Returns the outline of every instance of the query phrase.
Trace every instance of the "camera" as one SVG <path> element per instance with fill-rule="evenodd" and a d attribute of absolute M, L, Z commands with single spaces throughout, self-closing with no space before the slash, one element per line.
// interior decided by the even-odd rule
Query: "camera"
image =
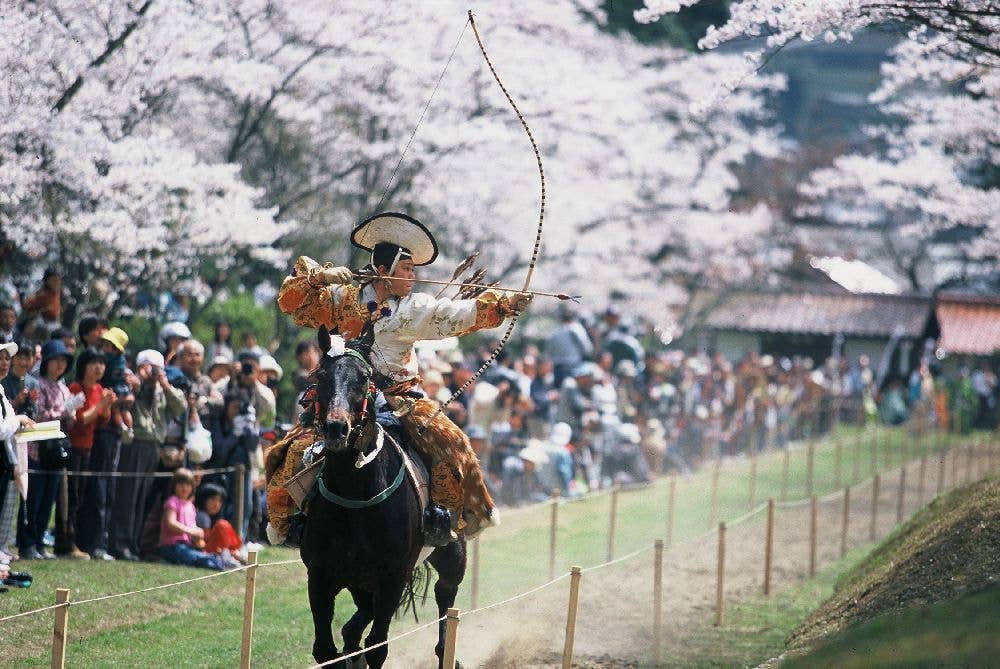
<path fill-rule="evenodd" d="M 245 361 L 240 366 L 241 375 L 246 376 L 252 376 L 254 373 L 254 368 L 252 363 Z"/>

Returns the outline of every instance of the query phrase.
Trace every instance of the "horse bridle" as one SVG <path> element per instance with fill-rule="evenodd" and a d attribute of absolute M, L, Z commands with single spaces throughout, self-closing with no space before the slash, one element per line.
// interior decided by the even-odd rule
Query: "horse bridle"
<path fill-rule="evenodd" d="M 406 458 L 398 443 L 390 438 L 399 453 L 401 462 L 400 467 L 393 481 L 385 489 L 367 500 L 348 499 L 337 494 L 327 488 L 323 471 L 318 474 L 316 480 L 317 489 L 321 496 L 330 502 L 347 509 L 363 509 L 379 504 L 384 501 L 398 489 L 405 478 Z M 345 356 L 352 356 L 364 363 L 367 374 L 368 385 L 357 424 L 348 431 L 345 441 L 349 446 L 358 438 L 355 431 L 363 427 L 376 397 L 377 388 L 373 378 L 375 370 L 368 360 L 359 352 L 350 348 L 345 348 L 344 353 L 332 357 L 335 359 Z M 360 450 L 355 467 L 359 469 L 373 461 L 381 450 L 385 434 L 380 425 L 376 421 L 376 448 L 367 456 Z M 317 422 L 321 416 L 318 398 L 315 404 Z"/>
<path fill-rule="evenodd" d="M 334 357 L 334 361 L 339 357 L 350 356 L 362 362 L 366 371 L 367 387 L 357 421 L 349 430 L 344 442 L 350 447 L 357 440 L 359 432 L 364 426 L 376 397 L 377 389 L 374 379 L 374 368 L 361 352 L 351 348 L 345 348 L 343 353 Z M 316 421 L 325 420 L 317 397 L 315 405 L 315 417 Z M 359 457 L 359 468 L 374 458 L 365 458 L 363 452 Z"/>

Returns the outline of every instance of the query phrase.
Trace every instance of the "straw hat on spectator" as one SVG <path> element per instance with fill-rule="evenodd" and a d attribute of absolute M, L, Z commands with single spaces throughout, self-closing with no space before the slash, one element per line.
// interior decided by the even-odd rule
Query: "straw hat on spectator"
<path fill-rule="evenodd" d="M 129 338 L 126 332 L 120 328 L 116 327 L 112 327 L 101 336 L 101 340 L 111 343 L 119 353 L 124 353 L 126 347 L 129 341 Z"/>
<path fill-rule="evenodd" d="M 7 342 L 9 343 L 0 344 L 0 351 L 6 351 L 10 357 L 13 357 L 16 353 L 18 349 L 18 345 L 14 342 Z"/>

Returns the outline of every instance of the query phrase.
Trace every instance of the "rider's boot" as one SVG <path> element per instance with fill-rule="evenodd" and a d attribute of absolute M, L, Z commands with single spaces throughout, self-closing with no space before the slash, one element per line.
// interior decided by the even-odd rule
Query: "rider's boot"
<path fill-rule="evenodd" d="M 451 512 L 446 508 L 435 504 L 431 504 L 424 510 L 423 521 L 424 545 L 437 547 L 444 546 L 458 538 L 452 527 L 452 519 Z"/>

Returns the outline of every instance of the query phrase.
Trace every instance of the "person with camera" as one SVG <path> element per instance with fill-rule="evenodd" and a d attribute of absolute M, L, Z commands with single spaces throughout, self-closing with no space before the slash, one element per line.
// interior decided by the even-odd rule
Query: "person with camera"
<path fill-rule="evenodd" d="M 215 387 L 212 381 L 202 370 L 205 358 L 205 348 L 200 342 L 194 339 L 188 339 L 183 342 L 178 350 L 177 362 L 180 370 L 189 382 L 190 390 L 189 395 L 194 398 L 195 407 L 202 424 L 207 426 L 211 417 L 216 416 L 222 412 L 223 406 L 223 396 Z"/>
<path fill-rule="evenodd" d="M 138 381 L 128 367 L 125 353 L 129 339 L 127 333 L 119 327 L 108 328 L 105 320 L 92 315 L 87 325 L 88 336 L 96 341 L 95 347 L 103 354 L 106 369 L 99 383 L 114 392 L 115 400 L 111 406 L 111 419 L 106 423 L 97 425 L 89 453 L 88 470 L 92 472 L 114 473 L 118 460 L 121 444 L 130 444 L 134 436 L 131 407 L 135 400 L 132 385 Z M 111 476 L 94 476 L 86 478 L 77 524 L 77 545 L 94 559 L 109 560 L 113 559 L 108 551 L 111 504 L 114 485 Z M 79 330 L 84 332 L 84 325 L 82 321 Z"/>
<path fill-rule="evenodd" d="M 45 547 L 43 540 L 56 499 L 61 478 L 60 473 L 70 461 L 70 443 L 64 438 L 29 443 L 27 447 L 28 468 L 40 473 L 29 473 L 28 493 L 24 503 L 23 521 L 18 524 L 17 541 L 19 554 L 22 559 L 37 559 L 54 557 Z M 63 430 L 67 430 L 75 418 L 75 412 L 82 399 L 73 398 L 62 377 L 74 359 L 61 340 L 52 340 L 43 345 L 38 394 L 35 417 L 39 421 L 61 420 Z M 73 548 L 67 553 L 70 557 L 86 559 L 90 556 Z"/>
<path fill-rule="evenodd" d="M 112 406 L 115 401 L 115 394 L 112 389 L 103 387 L 100 382 L 106 370 L 105 356 L 96 348 L 88 346 L 76 360 L 75 380 L 68 388 L 71 395 L 82 395 L 84 402 L 76 411 L 75 419 L 68 434 L 71 446 L 67 468 L 71 473 L 86 470 L 98 428 L 106 426 L 111 418 Z M 86 478 L 78 476 L 65 476 L 67 492 L 65 503 L 62 494 L 58 497 L 56 515 L 56 554 L 82 559 L 86 556 L 77 546 L 77 531 L 78 519 Z"/>
<path fill-rule="evenodd" d="M 274 393 L 263 383 L 259 381 L 260 369 L 260 356 L 250 350 L 244 350 L 239 353 L 237 371 L 234 377 L 230 377 L 222 386 L 225 394 L 236 394 L 253 410 L 254 424 L 255 429 L 273 427 L 276 420 L 276 401 Z"/>
<path fill-rule="evenodd" d="M 149 494 L 152 487 L 152 476 L 160 461 L 160 449 L 165 442 L 167 421 L 181 416 L 188 407 L 184 392 L 168 383 L 163 356 L 159 351 L 148 349 L 139 352 L 136 358 L 136 371 L 139 384 L 132 410 L 134 425 L 134 441 L 130 444 L 122 447 L 118 471 L 141 474 L 137 477 L 124 477 L 119 480 L 113 505 L 111 524 L 111 554 L 118 559 L 137 560 L 139 544 Z"/>
<path fill-rule="evenodd" d="M 241 481 L 237 472 L 208 475 L 203 481 L 220 484 L 226 489 L 226 501 L 222 511 L 224 517 L 229 521 L 245 541 L 250 523 L 250 506 L 252 493 L 253 475 L 251 463 L 259 441 L 258 431 L 254 418 L 254 410 L 246 398 L 246 393 L 230 392 L 224 396 L 223 412 L 209 423 L 212 439 L 212 455 L 205 468 L 226 468 L 243 464 L 245 475 Z M 241 485 L 245 511 L 241 523 L 236 516 L 236 503 Z"/>

